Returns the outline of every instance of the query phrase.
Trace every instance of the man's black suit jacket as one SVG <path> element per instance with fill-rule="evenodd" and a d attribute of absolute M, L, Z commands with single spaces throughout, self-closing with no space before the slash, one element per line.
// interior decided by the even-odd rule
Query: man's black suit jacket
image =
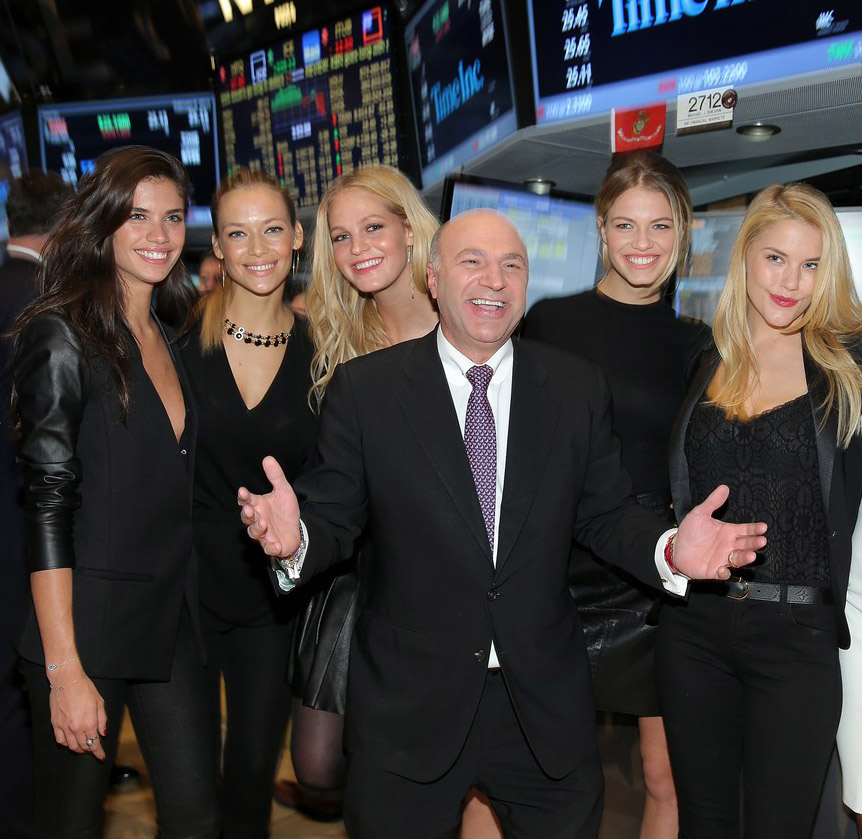
<path fill-rule="evenodd" d="M 609 391 L 598 366 L 542 346 L 525 342 L 515 344 L 510 426 L 495 568 L 454 407 L 437 349 L 435 332 L 341 365 L 328 387 L 319 436 L 320 464 L 296 484 L 310 541 L 300 582 L 352 553 L 355 542 L 366 527 L 373 547 L 363 575 L 366 599 L 353 639 L 347 702 L 347 747 L 384 769 L 421 781 L 439 777 L 453 764 L 467 736 L 483 689 L 488 651 L 493 640 L 513 702 L 531 748 L 544 771 L 557 778 L 567 774 L 595 749 L 594 713 L 587 657 L 577 611 L 566 584 L 568 559 L 573 537 L 655 586 L 661 584 L 653 563 L 654 547 L 665 526 L 634 502 L 611 427 Z"/>

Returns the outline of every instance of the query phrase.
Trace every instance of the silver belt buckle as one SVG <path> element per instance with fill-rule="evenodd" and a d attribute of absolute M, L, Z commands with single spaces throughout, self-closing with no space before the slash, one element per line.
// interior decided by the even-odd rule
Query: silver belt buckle
<path fill-rule="evenodd" d="M 741 583 L 743 587 L 743 593 L 740 595 L 728 594 L 727 597 L 736 601 L 743 601 L 748 598 L 750 591 L 749 582 L 743 578 L 739 577 L 734 578 L 732 576 L 727 582 L 734 583 Z"/>

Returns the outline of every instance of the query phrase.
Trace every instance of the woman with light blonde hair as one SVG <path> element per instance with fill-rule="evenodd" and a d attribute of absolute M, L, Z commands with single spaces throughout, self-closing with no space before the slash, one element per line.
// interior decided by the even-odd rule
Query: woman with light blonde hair
<path fill-rule="evenodd" d="M 679 801 L 680 837 L 732 837 L 744 832 L 747 839 L 809 837 L 839 720 L 842 693 L 837 650 L 851 640 L 843 611 L 850 567 L 850 543 L 862 492 L 862 443 L 858 434 L 862 412 L 862 310 L 852 283 L 846 247 L 835 213 L 824 194 L 802 183 L 765 188 L 751 203 L 732 251 L 728 278 L 717 307 L 714 327 L 715 347 L 705 354 L 684 403 L 671 446 L 671 472 L 675 514 L 680 519 L 717 484 L 728 484 L 731 492 L 720 518 L 740 522 L 753 515 L 769 524 L 768 543 L 754 564 L 740 569 L 728 555 L 729 581 L 692 584 L 688 601 L 661 609 L 657 662 L 658 682 Z"/>
<path fill-rule="evenodd" d="M 381 165 L 362 168 L 337 180 L 326 192 L 318 208 L 313 250 L 312 280 L 307 292 L 306 305 L 316 350 L 313 364 L 314 394 L 318 403 L 338 363 L 425 333 L 436 325 L 437 315 L 428 293 L 426 274 L 430 241 L 439 224 L 405 175 L 393 168 Z M 354 270 L 355 261 L 339 257 L 348 238 L 339 226 L 345 212 L 355 213 L 351 199 L 361 197 L 372 205 L 364 209 L 383 209 L 401 223 L 394 230 L 404 237 L 403 249 L 406 265 L 397 275 L 389 277 L 398 263 L 363 271 Z M 332 224 L 333 204 L 335 208 L 335 228 Z"/>

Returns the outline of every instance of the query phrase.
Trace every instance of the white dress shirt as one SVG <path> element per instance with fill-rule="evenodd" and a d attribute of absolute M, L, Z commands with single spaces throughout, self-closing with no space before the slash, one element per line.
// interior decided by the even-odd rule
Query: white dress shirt
<path fill-rule="evenodd" d="M 501 505 L 503 493 L 512 389 L 513 346 L 510 338 L 486 363 L 494 372 L 488 387 L 487 394 L 495 422 L 497 459 L 496 476 L 493 560 L 496 564 Z M 456 349 L 444 336 L 441 328 L 437 330 L 437 346 L 457 415 L 462 437 L 465 431 L 467 406 L 472 390 L 472 385 L 466 377 L 466 372 L 476 364 Z M 488 658 L 488 667 L 499 668 L 499 661 L 492 640 Z"/>

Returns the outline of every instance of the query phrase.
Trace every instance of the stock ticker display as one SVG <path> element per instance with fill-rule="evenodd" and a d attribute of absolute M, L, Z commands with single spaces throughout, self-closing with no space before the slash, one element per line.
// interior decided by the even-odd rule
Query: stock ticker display
<path fill-rule="evenodd" d="M 760 84 L 798 74 L 836 70 L 858 63 L 862 54 L 862 6 L 858 0 L 836 0 L 824 8 L 808 0 L 576 0 L 529 0 L 528 7 L 537 123 L 568 120 L 621 107 L 629 107 L 723 86 L 730 88 Z"/>
<path fill-rule="evenodd" d="M 381 163 L 400 166 L 388 14 L 386 7 L 374 6 L 224 63 L 218 69 L 220 115 L 228 175 L 237 165 L 268 171 L 288 187 L 299 208 L 315 206 L 331 180 L 362 165 Z"/>
<path fill-rule="evenodd" d="M 172 154 L 184 164 L 191 181 L 190 205 L 187 224 L 209 225 L 209 201 L 219 178 L 217 139 L 215 129 L 215 103 L 211 92 L 45 105 L 38 108 L 39 137 L 42 167 L 60 173 L 66 182 L 73 186 L 92 169 L 98 156 L 111 148 L 134 144 L 150 146 Z"/>

